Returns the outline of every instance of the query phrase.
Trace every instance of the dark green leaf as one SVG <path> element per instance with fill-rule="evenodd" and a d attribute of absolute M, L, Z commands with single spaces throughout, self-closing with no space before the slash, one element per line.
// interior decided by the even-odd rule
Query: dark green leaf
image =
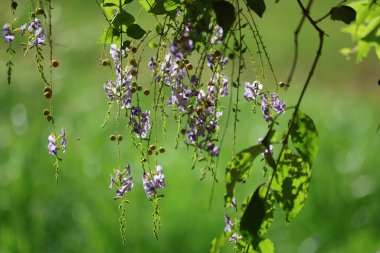
<path fill-rule="evenodd" d="M 123 25 L 127 27 L 132 24 L 135 20 L 133 16 L 127 12 L 123 10 L 117 14 L 113 20 L 112 23 L 115 28 L 119 28 Z"/>
<path fill-rule="evenodd" d="M 235 10 L 234 6 L 230 3 L 226 1 L 216 1 L 212 3 L 213 9 L 216 15 L 217 24 L 222 27 L 223 31 L 223 34 L 227 34 L 234 22 L 236 17 Z"/>
<path fill-rule="evenodd" d="M 140 0 L 139 2 L 148 13 L 151 13 L 157 15 L 162 15 L 167 14 L 167 11 L 165 10 L 164 3 L 162 0 L 154 1 L 156 0 Z"/>
<path fill-rule="evenodd" d="M 316 156 L 318 151 L 318 133 L 315 125 L 313 121 L 309 116 L 305 114 L 298 110 L 295 121 L 291 129 L 290 136 L 293 145 L 299 154 L 304 160 L 308 162 L 311 168 Z"/>
<path fill-rule="evenodd" d="M 374 42 L 380 45 L 380 32 L 379 34 L 380 26 L 380 22 L 379 25 L 374 27 L 366 36 L 361 39 L 362 40 L 368 42 Z"/>
<path fill-rule="evenodd" d="M 264 0 L 247 0 L 247 4 L 249 8 L 253 10 L 259 17 L 262 17 L 264 12 L 266 8 Z"/>
<path fill-rule="evenodd" d="M 134 39 L 140 39 L 144 36 L 146 32 L 137 24 L 133 24 L 129 26 L 128 25 L 127 31 L 127 35 Z"/>
<path fill-rule="evenodd" d="M 356 19 L 356 11 L 351 7 L 344 5 L 341 6 L 332 8 L 330 12 L 330 16 L 332 20 L 338 20 L 344 22 L 345 24 L 349 24 L 350 23 Z"/>
<path fill-rule="evenodd" d="M 311 174 L 309 163 L 305 161 L 303 161 L 301 157 L 293 153 L 290 149 L 286 148 L 283 152 L 279 162 L 277 166 L 271 186 L 271 189 L 276 200 L 283 209 L 286 215 L 286 221 L 288 222 L 297 215 L 303 206 L 307 197 Z"/>
<path fill-rule="evenodd" d="M 273 220 L 274 204 L 274 198 L 270 191 L 267 195 L 267 188 L 266 184 L 263 184 L 257 188 L 250 199 L 248 204 L 245 209 L 240 222 L 240 230 L 243 236 L 250 241 L 255 240 L 266 233 Z"/>
<path fill-rule="evenodd" d="M 249 176 L 250 172 L 254 159 L 262 153 L 266 148 L 262 145 L 256 145 L 242 151 L 238 153 L 228 165 L 226 172 L 226 185 L 225 204 L 227 208 L 231 205 L 235 190 L 235 186 L 237 182 L 244 182 Z"/>

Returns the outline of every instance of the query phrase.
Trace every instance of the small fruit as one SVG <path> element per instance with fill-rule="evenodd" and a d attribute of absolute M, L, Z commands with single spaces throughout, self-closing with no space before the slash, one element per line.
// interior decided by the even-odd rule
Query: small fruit
<path fill-rule="evenodd" d="M 116 136 L 114 135 L 110 135 L 109 139 L 112 141 L 115 141 L 116 140 Z"/>
<path fill-rule="evenodd" d="M 123 137 L 120 135 L 118 135 L 118 140 L 119 142 L 123 140 Z"/>
<path fill-rule="evenodd" d="M 148 96 L 150 94 L 150 90 L 148 89 L 144 89 L 143 94 L 144 92 L 144 95 Z"/>
<path fill-rule="evenodd" d="M 51 65 L 52 63 L 52 67 L 57 68 L 59 65 L 60 64 L 58 60 L 52 60 Z"/>
<path fill-rule="evenodd" d="M 186 69 L 190 71 L 193 69 L 193 65 L 190 63 L 186 65 Z"/>
<path fill-rule="evenodd" d="M 152 145 L 150 145 L 149 149 L 153 151 L 157 148 L 156 147 L 153 143 Z"/>
<path fill-rule="evenodd" d="M 164 153 L 165 152 L 165 148 L 164 147 L 160 147 L 159 150 L 160 153 Z"/>
<path fill-rule="evenodd" d="M 50 111 L 48 109 L 44 109 L 43 112 L 44 115 L 46 116 L 50 115 Z"/>

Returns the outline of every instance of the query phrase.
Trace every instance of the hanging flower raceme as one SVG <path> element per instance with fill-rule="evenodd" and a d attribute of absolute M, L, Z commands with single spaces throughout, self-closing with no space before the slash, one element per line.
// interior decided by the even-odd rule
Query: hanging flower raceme
<path fill-rule="evenodd" d="M 41 23 L 40 19 L 36 18 L 29 22 L 28 31 L 30 35 L 29 38 L 29 47 L 38 46 L 43 44 L 46 40 L 46 39 Z M 24 33 L 22 30 L 22 34 Z"/>
<path fill-rule="evenodd" d="M 132 127 L 132 131 L 135 133 L 138 138 L 146 138 L 148 130 L 149 130 L 151 126 L 150 121 L 150 111 L 142 112 L 140 107 L 136 106 L 132 106 L 130 115 L 130 119 L 129 123 Z"/>
<path fill-rule="evenodd" d="M 63 128 L 61 131 L 61 135 L 60 135 L 57 137 L 54 136 L 54 134 L 50 134 L 48 137 L 48 146 L 49 154 L 57 156 L 59 150 L 62 150 L 62 153 L 65 153 L 67 145 L 67 141 L 65 131 Z M 60 142 L 58 145 L 57 142 L 60 141 Z"/>
<path fill-rule="evenodd" d="M 263 85 L 257 81 L 254 81 L 251 85 L 249 82 L 245 82 L 245 91 L 244 96 L 247 101 L 252 101 L 252 100 L 256 101 L 256 99 L 259 95 L 263 87 Z"/>
<path fill-rule="evenodd" d="M 215 45 L 219 43 L 222 43 L 223 34 L 223 30 L 221 26 L 216 25 L 213 30 L 214 34 L 211 39 L 210 43 L 212 44 L 210 45 Z"/>
<path fill-rule="evenodd" d="M 153 171 L 150 173 L 144 171 L 142 178 L 143 182 L 144 190 L 149 198 L 154 195 L 156 194 L 159 189 L 164 189 L 165 185 L 165 179 L 162 168 L 159 164 L 157 167 L 156 165 L 156 171 Z"/>
<path fill-rule="evenodd" d="M 225 232 L 229 232 L 233 231 L 234 224 L 231 219 L 226 213 L 224 217 L 224 218 L 226 225 L 224 229 Z M 240 239 L 243 237 L 239 235 L 239 234 L 235 232 L 229 238 L 229 242 L 234 243 L 235 243 Z"/>
<path fill-rule="evenodd" d="M 132 178 L 129 163 L 123 171 L 117 170 L 115 170 L 115 174 L 114 176 L 110 175 L 111 179 L 111 183 L 109 187 L 110 188 L 112 189 L 114 185 L 116 185 L 118 189 L 116 191 L 116 195 L 114 199 L 122 198 L 126 193 L 132 190 L 133 186 Z"/>
<path fill-rule="evenodd" d="M 8 43 L 14 40 L 15 37 L 9 25 L 10 24 L 4 24 L 4 26 L 2 28 L 2 33 L 4 38 L 4 42 L 7 43 Z"/>
<path fill-rule="evenodd" d="M 190 23 L 186 24 L 185 23 L 183 30 L 181 31 L 179 36 L 175 38 L 173 42 L 170 46 L 170 51 L 175 60 L 178 61 L 184 60 L 187 56 L 187 55 L 191 54 L 194 49 L 194 45 L 193 41 L 190 37 L 191 28 L 191 24 Z"/>

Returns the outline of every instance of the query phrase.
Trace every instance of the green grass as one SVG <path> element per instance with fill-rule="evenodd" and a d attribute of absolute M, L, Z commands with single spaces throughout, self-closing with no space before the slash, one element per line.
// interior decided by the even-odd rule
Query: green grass
<path fill-rule="evenodd" d="M 138 152 L 134 151 L 128 137 L 122 144 L 122 163 L 131 163 L 136 188 L 127 196 L 131 202 L 127 209 L 127 245 L 121 245 L 118 221 L 119 213 L 117 201 L 113 201 L 114 191 L 108 189 L 109 175 L 117 165 L 116 146 L 107 140 L 114 128 L 112 121 L 106 129 L 100 128 L 107 111 L 107 99 L 102 89 L 103 82 L 112 77 L 112 72 L 98 65 L 102 46 L 95 43 L 100 34 L 101 18 L 94 2 L 64 1 L 55 6 L 60 19 L 55 22 L 55 56 L 61 63 L 55 74 L 57 90 L 55 100 L 57 126 L 66 126 L 69 146 L 63 162 L 60 183 L 54 181 L 53 158 L 47 154 L 47 137 L 51 131 L 41 112 L 47 105 L 42 93 L 43 87 L 32 54 L 23 58 L 19 52 L 14 60 L 15 64 L 13 82 L 10 87 L 6 84 L 5 45 L 0 43 L 0 252 L 168 252 L 207 252 L 212 238 L 219 236 L 224 227 L 223 214 L 223 168 L 230 158 L 230 146 L 223 151 L 218 172 L 220 181 L 215 190 L 211 212 L 208 207 L 212 183 L 209 175 L 203 182 L 199 181 L 199 167 L 191 171 L 191 153 L 182 145 L 174 151 L 174 126 L 168 127 L 168 140 L 162 142 L 168 152 L 160 156 L 167 182 L 165 197 L 161 202 L 162 227 L 159 240 L 153 239 L 152 208 L 142 189 Z M 379 187 L 380 179 L 378 151 L 380 147 L 380 132 L 375 132 L 380 121 L 377 79 L 379 62 L 372 57 L 360 65 L 346 61 L 338 53 L 339 48 L 349 44 L 349 37 L 339 32 L 340 24 L 334 23 L 325 28 L 329 34 L 323 56 L 301 108 L 314 119 L 320 135 L 320 151 L 313 169 L 310 193 L 304 208 L 291 224 L 286 226 L 282 212 L 277 211 L 275 222 L 269 233 L 278 252 L 373 252 L 380 249 Z M 282 1 L 277 5 L 268 5 L 276 15 L 265 17 L 259 24 L 279 79 L 286 80 L 292 59 L 292 33 L 297 19 L 285 17 L 283 13 L 293 6 Z M 260 115 L 251 115 L 249 106 L 243 106 L 238 132 L 238 150 L 254 143 L 265 133 L 265 126 Z M 301 49 L 303 53 L 295 80 L 289 91 L 282 93 L 289 105 L 294 104 L 307 74 L 316 46 L 314 34 L 307 32 Z M 239 189 L 246 194 L 254 189 L 262 177 L 261 167 L 255 166 L 251 179 Z M 256 78 L 247 72 L 242 79 L 252 81 Z M 6 19 L 5 15 L 0 20 L 2 24 Z"/>

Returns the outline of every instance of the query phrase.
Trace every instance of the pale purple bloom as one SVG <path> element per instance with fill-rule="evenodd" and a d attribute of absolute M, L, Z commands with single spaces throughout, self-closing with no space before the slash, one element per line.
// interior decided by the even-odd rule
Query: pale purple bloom
<path fill-rule="evenodd" d="M 56 144 L 56 140 L 54 136 L 53 135 L 49 135 L 48 140 L 48 147 L 47 145 L 49 152 L 49 154 L 53 155 L 57 155 L 58 147 Z"/>
<path fill-rule="evenodd" d="M 2 28 L 2 32 L 4 39 L 5 43 L 8 43 L 14 40 L 14 35 L 11 30 L 9 24 L 4 24 L 4 26 Z"/>
<path fill-rule="evenodd" d="M 61 138 L 62 152 L 65 153 L 67 145 L 67 141 L 65 133 L 65 129 L 63 128 L 62 127 L 61 134 Z"/>
<path fill-rule="evenodd" d="M 27 24 L 26 23 L 24 24 L 20 27 L 20 36 L 23 36 L 25 32 Z"/>
<path fill-rule="evenodd" d="M 113 58 L 115 62 L 119 62 L 122 56 L 123 57 L 124 57 L 126 53 L 125 50 L 122 49 L 121 46 L 118 48 L 115 43 L 111 44 L 110 49 L 110 54 L 112 58 Z"/>
<path fill-rule="evenodd" d="M 225 232 L 229 232 L 233 230 L 232 229 L 234 225 L 232 221 L 228 215 L 226 214 L 225 213 L 224 218 L 226 225 L 224 229 Z"/>
<path fill-rule="evenodd" d="M 271 144 L 269 144 L 269 146 L 265 148 L 264 152 L 262 154 L 263 157 L 269 156 L 267 155 L 273 156 L 273 145 Z M 263 138 L 259 138 L 258 140 L 258 144 L 262 144 L 262 142 Z"/>
<path fill-rule="evenodd" d="M 143 182 L 144 189 L 145 193 L 146 191 L 147 197 L 151 197 L 152 195 L 156 194 L 159 189 L 163 189 L 165 186 L 165 177 L 163 173 L 162 167 L 160 165 L 156 166 L 156 171 L 152 171 L 152 174 L 149 173 L 144 171 L 142 178 Z"/>
<path fill-rule="evenodd" d="M 282 100 L 280 100 L 278 94 L 274 93 L 272 93 L 271 96 L 271 105 L 273 109 L 274 109 L 277 114 L 281 114 L 285 112 L 285 102 Z"/>
<path fill-rule="evenodd" d="M 220 26 L 216 25 L 214 28 L 214 35 L 211 39 L 210 43 L 212 44 L 210 45 L 215 45 L 219 43 L 221 43 L 221 42 L 223 35 L 223 30 Z"/>
<path fill-rule="evenodd" d="M 229 242 L 231 243 L 235 243 L 243 237 L 241 236 L 237 233 L 236 232 L 232 234 L 229 238 Z"/>
<path fill-rule="evenodd" d="M 264 118 L 267 122 L 272 120 L 272 117 L 270 113 L 270 110 L 267 99 L 266 94 L 263 94 L 261 97 L 261 109 L 263 113 Z"/>
<path fill-rule="evenodd" d="M 258 95 L 259 95 L 261 90 L 262 90 L 263 85 L 257 81 L 254 81 L 251 85 L 249 82 L 245 82 L 245 91 L 244 96 L 247 101 L 255 100 L 255 102 Z"/>
<path fill-rule="evenodd" d="M 29 22 L 29 25 L 28 30 L 31 34 L 31 36 L 29 39 L 29 43 L 30 47 L 37 46 L 41 45 L 42 44 L 46 41 L 46 37 L 45 37 L 43 29 L 42 29 L 40 20 L 37 18 L 35 18 L 35 19 Z"/>
<path fill-rule="evenodd" d="M 140 107 L 136 106 L 132 106 L 131 111 L 129 125 L 131 125 L 133 130 L 138 138 L 146 138 L 148 130 L 149 130 L 151 126 L 150 123 L 150 111 L 142 112 Z"/>
<path fill-rule="evenodd" d="M 128 164 L 124 170 L 125 171 L 115 170 L 115 176 L 110 175 L 111 179 L 111 183 L 109 187 L 112 188 L 114 184 L 118 186 L 118 188 L 116 191 L 116 196 L 113 198 L 115 199 L 123 197 L 126 193 L 132 190 L 133 186 L 132 178 L 130 169 L 130 165 Z"/>

